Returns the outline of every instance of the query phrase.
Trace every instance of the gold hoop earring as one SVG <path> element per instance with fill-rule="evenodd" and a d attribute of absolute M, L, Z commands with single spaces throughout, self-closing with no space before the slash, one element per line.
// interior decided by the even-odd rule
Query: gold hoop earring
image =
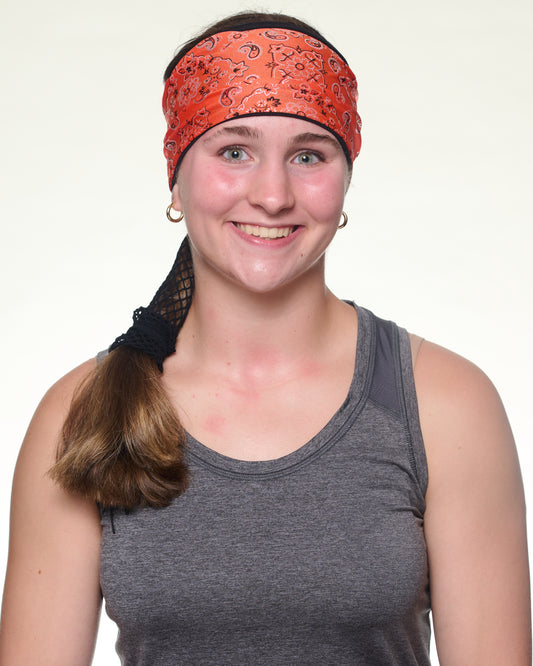
<path fill-rule="evenodd" d="M 338 227 L 338 229 L 342 229 L 347 225 L 348 221 L 348 215 L 343 210 L 342 214 L 343 222 Z"/>
<path fill-rule="evenodd" d="M 173 210 L 172 206 L 172 202 L 167 208 L 166 211 L 166 215 L 169 221 L 173 223 L 177 223 L 183 220 L 184 216 L 184 212 L 180 212 L 178 217 L 177 218 L 173 218 L 171 214 L 171 210 Z"/>

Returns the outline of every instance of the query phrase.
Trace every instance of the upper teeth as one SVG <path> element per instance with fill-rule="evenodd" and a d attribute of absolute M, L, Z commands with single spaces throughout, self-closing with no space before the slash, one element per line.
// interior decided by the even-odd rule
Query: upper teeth
<path fill-rule="evenodd" d="M 236 226 L 242 231 L 247 234 L 263 238 L 275 239 L 276 238 L 287 237 L 292 231 L 293 227 L 268 227 L 253 225 L 236 223 Z"/>

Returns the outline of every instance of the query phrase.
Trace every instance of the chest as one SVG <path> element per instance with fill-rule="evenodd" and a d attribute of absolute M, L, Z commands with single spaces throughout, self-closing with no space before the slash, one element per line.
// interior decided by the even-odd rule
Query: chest
<path fill-rule="evenodd" d="M 248 636 L 258 634 L 266 643 L 272 633 L 276 645 L 289 630 L 288 642 L 303 631 L 308 637 L 317 632 L 316 640 L 322 645 L 328 636 L 346 632 L 346 642 L 355 646 L 369 626 L 384 628 L 400 626 L 427 607 L 427 566 L 423 527 L 423 505 L 407 458 L 402 426 L 376 429 L 376 419 L 358 419 L 358 427 L 339 440 L 326 442 L 288 466 L 270 472 L 259 462 L 262 473 L 253 473 L 255 463 L 247 465 L 248 473 L 237 473 L 236 467 L 212 469 L 209 460 L 196 460 L 197 447 L 193 447 L 191 488 L 166 509 L 137 511 L 129 515 L 117 513 L 112 524 L 105 516 L 102 549 L 102 587 L 110 616 L 118 622 L 124 643 L 138 635 L 149 641 L 152 635 L 184 636 L 185 643 L 212 647 L 218 635 L 223 649 L 242 631 Z"/>
<path fill-rule="evenodd" d="M 186 382 L 176 381 L 168 387 L 167 391 L 184 427 L 194 438 L 220 454 L 242 460 L 270 460 L 287 455 L 298 449 L 321 431 L 346 399 L 354 375 L 355 350 L 349 346 L 333 362 L 321 363 L 309 362 L 295 373 L 270 377 L 266 368 L 267 381 L 253 376 L 234 376 L 231 372 L 214 374 L 188 373 Z"/>

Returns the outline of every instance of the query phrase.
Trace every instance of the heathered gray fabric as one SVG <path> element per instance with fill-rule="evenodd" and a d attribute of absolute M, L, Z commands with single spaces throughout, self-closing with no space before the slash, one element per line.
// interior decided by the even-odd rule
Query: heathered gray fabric
<path fill-rule="evenodd" d="M 125 666 L 175 666 L 179 664 L 321 664 L 392 665 L 429 664 L 429 586 L 423 523 L 427 471 L 417 409 L 407 332 L 358 307 L 359 325 L 356 366 L 348 398 L 324 429 L 301 449 L 276 461 L 242 462 L 222 456 L 189 437 L 188 453 L 193 485 L 167 508 L 102 512 L 101 583 L 108 614 L 119 626 L 117 650 Z"/>

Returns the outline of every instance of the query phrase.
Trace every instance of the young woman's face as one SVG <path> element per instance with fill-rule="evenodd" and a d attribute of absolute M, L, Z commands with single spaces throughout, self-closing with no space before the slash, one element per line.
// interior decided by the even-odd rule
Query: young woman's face
<path fill-rule="evenodd" d="M 349 169 L 341 146 L 330 132 L 313 123 L 295 118 L 271 115 L 240 118 L 226 122 L 209 130 L 196 141 L 183 158 L 172 194 L 173 207 L 184 212 L 191 244 L 197 277 L 204 271 L 256 292 L 266 292 L 279 288 L 297 278 L 323 269 L 323 256 L 340 222 L 344 197 L 349 181 Z"/>

